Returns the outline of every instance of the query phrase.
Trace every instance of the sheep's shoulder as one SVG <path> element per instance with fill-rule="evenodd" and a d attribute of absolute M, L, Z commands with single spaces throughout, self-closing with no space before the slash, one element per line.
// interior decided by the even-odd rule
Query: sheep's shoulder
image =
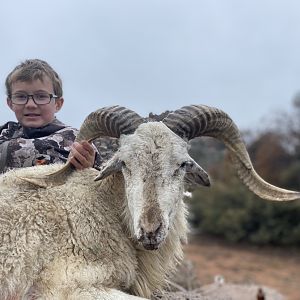
<path fill-rule="evenodd" d="M 122 286 L 128 288 L 132 283 L 137 265 L 135 249 L 124 229 L 120 215 L 121 207 L 121 202 L 110 188 L 114 178 L 101 182 L 92 181 L 98 171 L 92 169 L 75 172 L 71 175 L 64 185 L 39 188 L 18 178 L 25 176 L 41 176 L 58 170 L 61 166 L 44 166 L 10 171 L 0 177 L 0 186 L 4 188 L 0 192 L 0 208 L 1 234 L 0 253 L 9 253 L 6 257 L 7 262 L 20 267 L 11 276 L 15 278 L 28 277 L 33 278 L 43 269 L 42 278 L 59 278 L 63 280 L 62 274 L 69 269 L 74 273 L 73 279 L 75 283 L 81 280 L 81 274 L 90 274 L 87 281 L 99 282 L 101 275 L 106 282 L 117 282 Z M 3 272 L 3 278 L 11 275 L 5 273 L 10 268 L 4 268 L 0 273 Z M 118 190 L 123 188 L 119 177 Z M 69 257 L 76 257 L 76 261 L 70 261 Z M 30 272 L 25 272 L 26 268 L 30 268 Z M 16 257 L 16 252 L 23 254 Z M 23 248 L 26 239 L 26 249 Z M 39 253 L 44 253 L 41 257 Z M 103 270 L 112 270 L 107 272 Z"/>

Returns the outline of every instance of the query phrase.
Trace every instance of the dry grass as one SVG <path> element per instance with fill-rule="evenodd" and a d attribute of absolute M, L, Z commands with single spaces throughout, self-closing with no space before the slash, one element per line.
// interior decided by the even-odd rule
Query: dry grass
<path fill-rule="evenodd" d="M 185 248 L 186 260 L 174 277 L 170 281 L 169 289 L 165 291 L 162 295 L 153 296 L 153 300 L 217 300 L 250 299 L 256 300 L 259 287 L 261 286 L 266 296 L 266 300 L 284 299 L 291 300 L 300 300 L 300 253 L 299 249 L 294 249 L 267 247 L 258 247 L 246 245 L 235 245 L 219 240 L 206 237 L 197 238 L 193 238 Z M 225 277 L 225 284 L 219 284 L 213 283 L 216 275 L 220 275 L 219 278 Z M 241 292 L 244 292 L 244 296 L 240 298 L 235 295 Z"/>
<path fill-rule="evenodd" d="M 258 295 L 265 297 L 261 299 L 272 300 L 284 300 L 285 298 L 275 290 L 268 287 L 248 284 L 235 284 L 225 283 L 222 276 L 216 276 L 214 283 L 202 286 L 200 284 L 195 266 L 191 261 L 185 260 L 174 277 L 170 279 L 169 289 L 158 295 L 153 295 L 152 300 L 242 300 L 255 300 L 260 299 Z"/>
<path fill-rule="evenodd" d="M 270 247 L 258 247 L 246 245 L 235 245 L 219 240 L 206 237 L 199 237 L 190 239 L 190 243 L 185 248 L 186 258 L 192 261 L 195 266 L 198 279 L 199 279 L 201 286 L 213 283 L 215 275 L 221 274 L 227 283 L 255 285 L 262 285 L 267 286 L 276 290 L 285 296 L 289 300 L 300 300 L 300 253 L 299 249 L 280 248 Z"/>
<path fill-rule="evenodd" d="M 159 295 L 153 296 L 151 300 L 175 300 L 188 299 L 193 300 L 204 299 L 199 292 L 200 287 L 200 283 L 197 274 L 196 268 L 194 264 L 189 260 L 185 260 L 181 266 L 179 267 L 178 271 L 174 276 L 174 277 L 170 279 L 169 286 L 168 290 L 164 291 L 164 293 Z"/>

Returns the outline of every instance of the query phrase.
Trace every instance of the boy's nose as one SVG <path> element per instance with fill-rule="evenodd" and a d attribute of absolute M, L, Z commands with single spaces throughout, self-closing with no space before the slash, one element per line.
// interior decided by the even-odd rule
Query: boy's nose
<path fill-rule="evenodd" d="M 37 105 L 33 99 L 31 95 L 28 99 L 28 100 L 25 106 L 37 106 Z"/>

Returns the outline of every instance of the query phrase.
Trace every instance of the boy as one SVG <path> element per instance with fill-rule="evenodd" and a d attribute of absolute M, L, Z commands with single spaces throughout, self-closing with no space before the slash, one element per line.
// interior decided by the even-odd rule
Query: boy
<path fill-rule="evenodd" d="M 60 162 L 65 162 L 68 158 L 77 170 L 92 167 L 95 162 L 95 151 L 92 145 L 85 141 L 81 143 L 74 142 L 77 130 L 63 123 L 56 119 L 55 114 L 62 108 L 64 101 L 62 87 L 62 82 L 59 76 L 47 62 L 37 59 L 29 59 L 19 65 L 7 76 L 6 81 L 7 104 L 15 114 L 18 122 L 14 122 L 10 121 L 0 127 L 0 173 L 5 172 L 9 169 L 14 168 L 28 167 L 39 164 L 46 164 Z"/>

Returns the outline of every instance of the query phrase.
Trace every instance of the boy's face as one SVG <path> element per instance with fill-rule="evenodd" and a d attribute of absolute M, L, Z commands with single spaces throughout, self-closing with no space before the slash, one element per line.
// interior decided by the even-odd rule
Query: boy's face
<path fill-rule="evenodd" d="M 52 99 L 49 104 L 38 105 L 34 102 L 32 98 L 30 97 L 27 103 L 22 105 L 12 103 L 11 99 L 7 98 L 7 103 L 10 108 L 15 114 L 18 121 L 22 126 L 27 127 L 31 127 L 35 128 L 42 127 L 52 122 L 55 117 L 55 113 L 59 111 L 63 104 L 63 98 Z M 12 94 L 21 93 L 29 95 L 41 93 L 54 94 L 53 87 L 51 80 L 46 76 L 42 80 L 25 81 L 17 81 L 12 84 Z"/>

